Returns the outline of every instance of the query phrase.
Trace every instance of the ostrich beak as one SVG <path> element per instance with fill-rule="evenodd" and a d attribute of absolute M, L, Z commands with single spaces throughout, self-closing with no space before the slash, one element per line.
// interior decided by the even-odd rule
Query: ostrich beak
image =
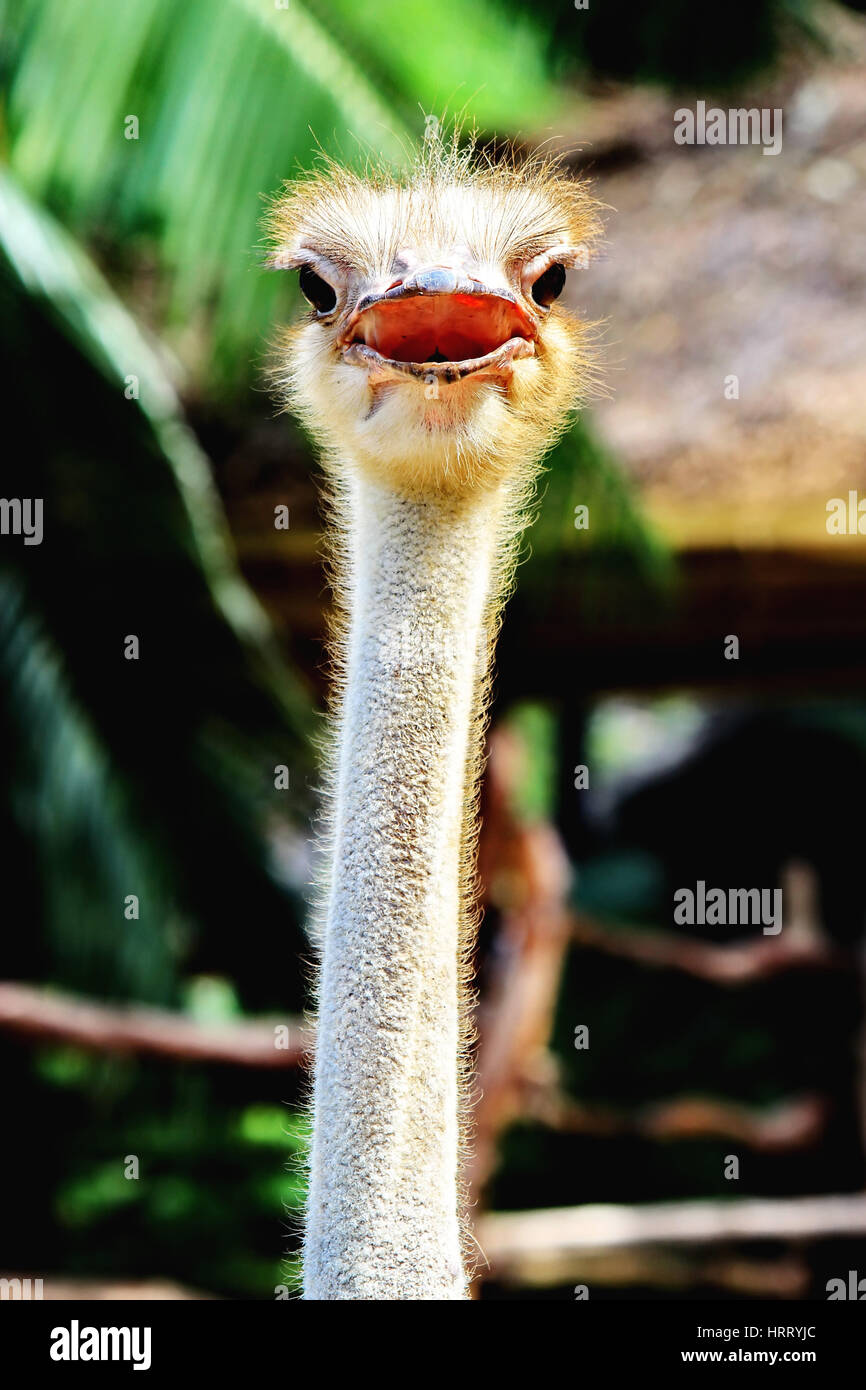
<path fill-rule="evenodd" d="M 364 367 L 374 380 L 415 378 L 427 381 L 455 382 L 468 377 L 508 378 L 517 359 L 534 355 L 537 328 L 533 319 L 510 289 L 490 286 L 448 268 L 435 266 L 422 269 L 381 293 L 362 294 L 340 341 L 345 361 Z"/>

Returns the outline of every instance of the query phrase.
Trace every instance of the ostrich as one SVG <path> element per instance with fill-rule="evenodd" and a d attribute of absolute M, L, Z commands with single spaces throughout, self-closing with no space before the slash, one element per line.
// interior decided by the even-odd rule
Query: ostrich
<path fill-rule="evenodd" d="M 492 645 L 542 455 L 564 427 L 591 377 L 587 327 L 557 304 L 569 267 L 583 265 L 600 227 L 594 199 L 554 162 L 491 161 L 453 138 L 423 146 L 408 174 L 353 173 L 331 163 L 285 188 L 270 210 L 271 265 L 296 270 L 311 312 L 279 343 L 276 372 L 280 390 L 323 449 L 330 505 L 329 541 L 338 617 L 332 637 L 336 692 L 327 776 L 324 849 L 329 869 L 317 911 L 318 1017 L 304 1251 L 304 1296 L 309 1299 L 465 1299 L 469 1293 L 460 1168 L 467 1127 L 471 1040 L 469 962 L 477 911 L 474 875 L 478 790 Z"/>

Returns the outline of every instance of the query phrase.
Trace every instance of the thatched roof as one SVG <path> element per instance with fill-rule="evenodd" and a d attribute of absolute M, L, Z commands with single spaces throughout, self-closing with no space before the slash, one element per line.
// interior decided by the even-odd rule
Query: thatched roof
<path fill-rule="evenodd" d="M 782 108 L 783 147 L 778 156 L 764 155 L 760 146 L 687 146 L 674 143 L 674 111 L 698 99 L 632 90 L 597 100 L 580 126 L 583 145 L 580 159 L 595 175 L 599 194 L 609 204 L 607 257 L 589 273 L 579 290 L 590 313 L 605 318 L 610 397 L 594 410 L 594 423 L 637 482 L 651 516 L 678 546 L 845 544 L 826 534 L 826 501 L 856 488 L 866 491 L 866 24 L 853 18 L 835 23 L 832 55 L 806 69 L 796 62 L 772 88 L 730 98 L 701 94 L 707 106 Z M 738 377 L 739 399 L 725 399 L 726 377 Z"/>

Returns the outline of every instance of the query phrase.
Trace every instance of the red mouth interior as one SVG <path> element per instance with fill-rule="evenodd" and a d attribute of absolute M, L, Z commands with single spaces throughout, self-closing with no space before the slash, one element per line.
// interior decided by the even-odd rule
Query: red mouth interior
<path fill-rule="evenodd" d="M 414 295 L 399 299 L 381 301 L 363 312 L 355 327 L 354 341 L 364 343 L 388 359 L 409 363 L 465 361 L 485 356 L 515 337 L 530 338 L 527 321 L 516 305 L 494 295 Z"/>

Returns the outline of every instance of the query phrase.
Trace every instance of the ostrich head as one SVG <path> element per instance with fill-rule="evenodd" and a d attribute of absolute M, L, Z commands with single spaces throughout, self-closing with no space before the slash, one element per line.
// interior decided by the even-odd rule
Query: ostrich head
<path fill-rule="evenodd" d="M 590 378 L 586 326 L 558 302 L 569 270 L 585 266 L 599 231 L 597 205 L 584 188 L 551 162 L 495 162 L 458 149 L 455 142 L 424 147 L 407 175 L 357 174 L 332 165 L 287 186 L 268 216 L 274 268 L 297 269 L 310 314 L 281 342 L 276 375 L 291 407 L 301 415 L 333 461 L 355 468 L 407 495 L 472 493 L 517 472 L 524 475 L 557 435 L 584 394 Z"/>

